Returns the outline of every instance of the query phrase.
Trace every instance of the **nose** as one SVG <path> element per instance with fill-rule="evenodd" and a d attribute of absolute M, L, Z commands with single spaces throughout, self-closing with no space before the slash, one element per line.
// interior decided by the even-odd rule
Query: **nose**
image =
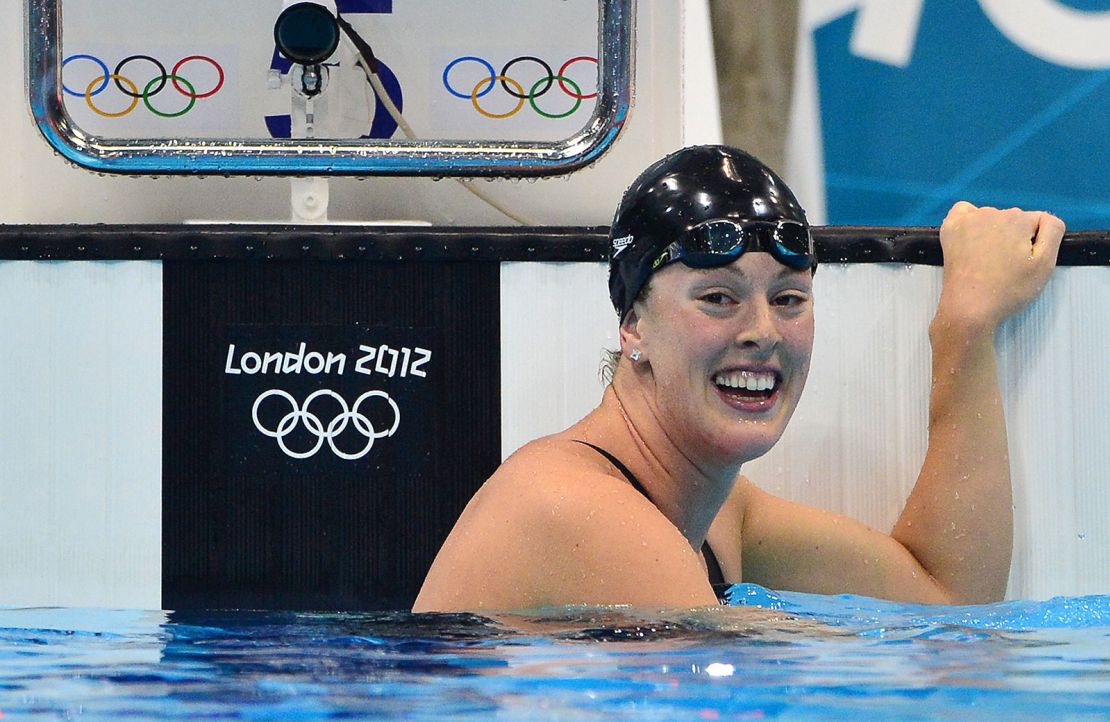
<path fill-rule="evenodd" d="M 775 319 L 774 310 L 766 300 L 761 299 L 751 302 L 749 313 L 743 315 L 742 325 L 735 338 L 737 345 L 750 352 L 754 351 L 769 355 L 775 348 L 781 339 L 781 335 Z"/>

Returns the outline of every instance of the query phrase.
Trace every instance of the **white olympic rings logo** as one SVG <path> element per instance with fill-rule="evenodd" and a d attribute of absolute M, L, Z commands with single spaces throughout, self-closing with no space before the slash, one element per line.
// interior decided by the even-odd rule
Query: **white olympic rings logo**
<path fill-rule="evenodd" d="M 255 401 L 252 410 L 252 418 L 257 429 L 265 435 L 277 439 L 278 445 L 285 454 L 295 459 L 309 458 L 319 451 L 325 441 L 337 456 L 346 460 L 356 460 L 365 456 L 372 448 L 376 439 L 392 436 L 400 424 L 400 411 L 395 401 L 384 391 L 374 390 L 363 393 L 349 409 L 344 397 L 331 390 L 321 389 L 314 392 L 305 399 L 303 406 L 298 404 L 292 395 L 280 389 L 271 389 L 262 393 Z M 383 398 L 390 406 L 394 415 L 393 425 L 387 430 L 376 431 L 369 418 L 360 412 L 360 406 L 370 398 Z M 267 429 L 259 419 L 258 410 L 263 401 L 274 396 L 282 398 L 289 402 L 291 409 L 280 421 L 275 429 Z M 351 423 L 367 440 L 365 446 L 357 453 L 348 453 L 338 448 L 334 440 Z M 302 421 L 308 431 L 316 436 L 316 442 L 309 451 L 299 452 L 291 450 L 285 443 L 285 439 Z M 323 396 L 333 399 L 340 405 L 341 412 L 325 426 L 319 417 L 309 410 L 312 403 Z"/>

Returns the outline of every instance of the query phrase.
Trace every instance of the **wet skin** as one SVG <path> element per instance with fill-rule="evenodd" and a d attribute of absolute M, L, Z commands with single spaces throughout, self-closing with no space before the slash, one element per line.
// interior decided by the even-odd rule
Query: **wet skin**
<path fill-rule="evenodd" d="M 750 252 L 726 266 L 713 269 L 692 269 L 676 262 L 654 274 L 647 298 L 636 304 L 622 325 L 622 344 L 641 349 L 642 359 L 632 366 L 640 381 L 636 389 L 662 429 L 710 475 L 734 475 L 742 463 L 765 454 L 781 436 L 800 398 L 808 372 L 814 335 L 812 272 L 789 269 L 765 252 Z M 732 389 L 717 382 L 738 375 L 774 375 L 774 388 L 760 394 Z"/>

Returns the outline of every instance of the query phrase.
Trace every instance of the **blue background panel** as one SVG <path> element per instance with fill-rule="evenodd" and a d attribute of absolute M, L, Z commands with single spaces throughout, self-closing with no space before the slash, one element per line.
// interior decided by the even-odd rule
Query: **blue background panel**
<path fill-rule="evenodd" d="M 976 3 L 962 0 L 928 0 L 924 8 L 911 62 L 905 69 L 854 56 L 849 50 L 856 14 L 841 17 L 815 31 L 829 222 L 834 224 L 937 225 L 952 202 L 963 198 L 979 204 L 1044 208 L 1063 216 L 1072 229 L 1110 228 L 1110 166 L 1100 160 L 1110 157 L 1107 112 L 1110 108 L 1110 70 L 1079 70 L 1052 64 L 1017 47 L 994 26 Z M 1068 3 L 1080 11 L 1110 10 L 1106 0 Z"/>

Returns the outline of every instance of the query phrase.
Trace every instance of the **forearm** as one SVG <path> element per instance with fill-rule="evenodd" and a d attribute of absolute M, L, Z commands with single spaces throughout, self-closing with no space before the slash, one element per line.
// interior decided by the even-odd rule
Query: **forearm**
<path fill-rule="evenodd" d="M 1012 550 L 1013 518 L 1007 439 L 994 352 L 994 326 L 953 320 L 940 310 L 930 329 L 933 358 L 933 376 L 930 408 L 928 449 L 920 476 L 891 535 L 905 546 L 956 602 L 980 603 L 1000 599 L 1005 593 Z"/>

